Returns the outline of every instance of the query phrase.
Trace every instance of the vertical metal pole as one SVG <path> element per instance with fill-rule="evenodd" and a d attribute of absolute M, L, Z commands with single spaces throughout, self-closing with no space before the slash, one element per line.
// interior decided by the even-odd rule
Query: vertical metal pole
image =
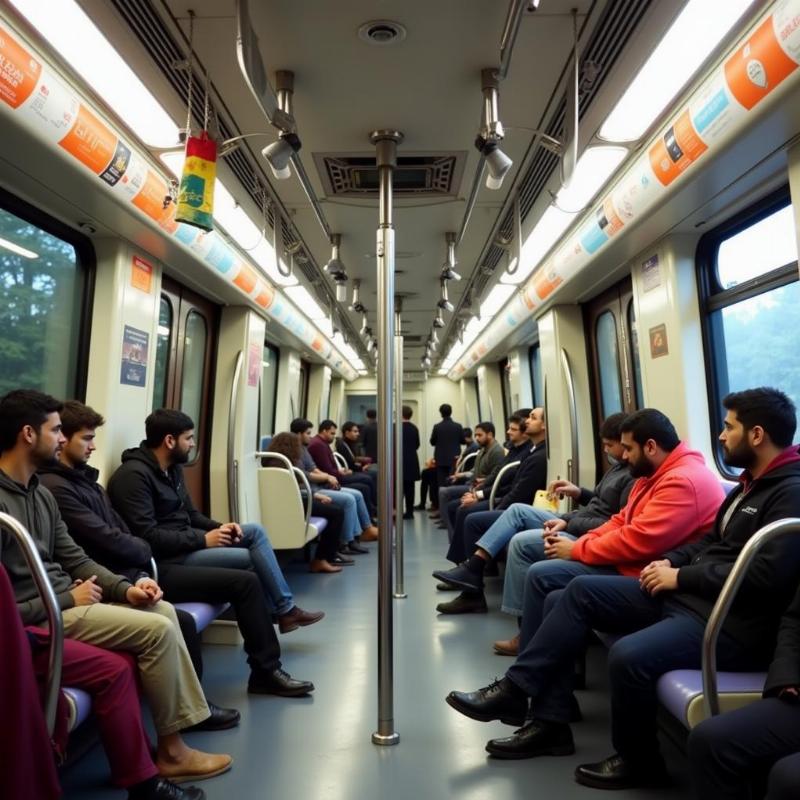
<path fill-rule="evenodd" d="M 380 533 L 378 563 L 378 729 L 372 735 L 372 743 L 380 745 L 392 745 L 399 742 L 399 734 L 394 730 L 393 701 L 392 533 L 393 487 L 390 476 L 394 460 L 392 416 L 392 396 L 394 349 L 394 262 L 395 248 L 392 212 L 393 170 L 396 165 L 396 149 L 403 136 L 397 131 L 379 130 L 370 134 L 370 139 L 376 148 L 376 162 L 379 174 L 379 225 L 376 239 L 378 307 L 378 462 L 383 476 L 379 486 L 378 511 Z"/>
<path fill-rule="evenodd" d="M 404 501 L 403 468 L 403 420 L 402 416 L 403 398 L 403 338 L 400 333 L 401 325 L 401 301 L 397 299 L 395 315 L 395 476 L 395 523 L 396 527 L 395 548 L 395 580 L 394 599 L 405 599 L 407 595 L 404 589 L 404 528 L 403 511 Z"/>

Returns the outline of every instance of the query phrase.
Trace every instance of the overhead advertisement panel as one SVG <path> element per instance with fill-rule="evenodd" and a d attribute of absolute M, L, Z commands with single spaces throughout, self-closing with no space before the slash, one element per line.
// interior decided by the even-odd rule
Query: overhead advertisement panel
<path fill-rule="evenodd" d="M 42 143 L 59 149 L 98 178 L 100 188 L 130 206 L 235 286 L 253 303 L 319 355 L 348 380 L 354 380 L 359 375 L 319 330 L 310 324 L 288 301 L 276 302 L 281 295 L 278 290 L 217 233 L 206 233 L 191 226 L 175 222 L 175 204 L 164 200 L 171 195 L 168 180 L 150 165 L 149 159 L 121 136 L 102 116 L 102 111 L 92 107 L 59 77 L 40 55 L 21 42 L 22 37 L 0 21 L 0 109 Z"/>
<path fill-rule="evenodd" d="M 541 264 L 507 307 L 510 314 L 501 313 L 447 375 L 456 380 L 481 360 L 480 351 L 487 355 L 525 320 L 521 308 L 529 315 L 555 294 L 616 236 L 626 231 L 673 191 L 676 183 L 704 163 L 728 141 L 753 124 L 759 113 L 759 104 L 779 87 L 785 89 L 798 81 L 800 61 L 800 0 L 778 0 L 738 43 L 638 158 L 594 208 L 580 219 L 560 246 Z"/>

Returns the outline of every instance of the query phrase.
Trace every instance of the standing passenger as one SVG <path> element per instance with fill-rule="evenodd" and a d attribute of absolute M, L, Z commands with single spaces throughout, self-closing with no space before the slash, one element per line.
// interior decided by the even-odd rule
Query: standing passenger
<path fill-rule="evenodd" d="M 433 427 L 430 443 L 434 448 L 434 458 L 436 462 L 436 487 L 432 502 L 434 510 L 430 513 L 432 517 L 438 517 L 438 489 L 447 485 L 447 479 L 460 452 L 460 448 L 463 442 L 464 433 L 461 425 L 452 420 L 452 407 L 448 404 L 442 404 L 439 409 L 442 420 Z"/>
<path fill-rule="evenodd" d="M 403 484 L 405 507 L 404 519 L 413 519 L 414 498 L 415 490 L 414 485 L 416 481 L 420 479 L 420 470 L 417 452 L 420 446 L 419 430 L 415 424 L 410 421 L 414 410 L 405 404 L 402 408 L 402 446 Z"/>
<path fill-rule="evenodd" d="M 361 441 L 364 453 L 371 461 L 372 464 L 378 465 L 378 439 L 377 414 L 375 409 L 368 409 L 366 413 L 367 420 L 361 431 Z"/>

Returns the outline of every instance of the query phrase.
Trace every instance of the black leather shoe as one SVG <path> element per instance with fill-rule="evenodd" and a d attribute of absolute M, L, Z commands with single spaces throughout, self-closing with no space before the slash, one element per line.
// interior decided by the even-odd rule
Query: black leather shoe
<path fill-rule="evenodd" d="M 435 588 L 439 591 L 458 591 L 457 587 L 453 586 L 449 584 L 441 583 L 437 583 Z"/>
<path fill-rule="evenodd" d="M 412 520 L 415 518 L 414 517 L 413 513 L 404 513 L 402 518 L 405 520 Z"/>
<path fill-rule="evenodd" d="M 354 555 L 367 554 L 371 551 L 367 548 L 362 546 L 354 541 L 352 541 L 339 549 L 339 552 L 344 555 Z"/>
<path fill-rule="evenodd" d="M 431 575 L 438 580 L 472 592 L 482 592 L 484 587 L 482 577 L 469 570 L 466 566 L 463 564 L 449 570 L 436 570 Z"/>
<path fill-rule="evenodd" d="M 424 504 L 419 504 L 412 507 L 414 508 L 412 509 L 417 510 L 424 511 L 426 507 Z"/>
<path fill-rule="evenodd" d="M 445 603 L 441 603 L 436 606 L 437 613 L 445 614 L 485 613 L 489 610 L 483 593 L 474 593 L 462 592 L 452 601 Z"/>
<path fill-rule="evenodd" d="M 617 754 L 615 754 L 597 763 L 579 765 L 575 771 L 575 779 L 578 783 L 595 788 L 614 790 L 641 787 L 659 788 L 671 785 L 671 780 L 664 765 L 660 760 L 648 765 L 634 765 Z"/>
<path fill-rule="evenodd" d="M 190 727 L 183 729 L 183 733 L 202 731 L 212 731 L 228 729 L 232 728 L 238 725 L 240 721 L 240 713 L 235 709 L 228 709 L 217 706 L 208 701 L 208 706 L 211 713 L 210 717 Z"/>
<path fill-rule="evenodd" d="M 354 565 L 355 563 L 354 559 L 348 558 L 338 554 L 330 559 L 329 563 L 336 566 L 345 566 Z"/>
<path fill-rule="evenodd" d="M 544 755 L 561 756 L 572 755 L 575 751 L 574 742 L 570 728 L 567 724 L 544 721 L 533 719 L 509 737 L 490 740 L 485 747 L 486 751 L 496 758 L 503 759 L 523 759 Z"/>
<path fill-rule="evenodd" d="M 133 787 L 129 790 L 128 800 L 205 800 L 207 794 L 201 789 L 194 786 L 188 786 L 182 787 L 164 778 L 158 778 L 153 785 L 140 789 Z"/>
<path fill-rule="evenodd" d="M 314 686 L 312 682 L 293 679 L 289 674 L 282 669 L 279 668 L 271 672 L 265 671 L 253 671 L 248 682 L 248 692 L 256 694 L 270 694 L 287 697 L 293 697 L 306 695 L 314 691 Z"/>
<path fill-rule="evenodd" d="M 474 692 L 450 692 L 445 701 L 453 708 L 469 718 L 485 722 L 499 720 L 505 724 L 519 726 L 523 725 L 528 707 L 528 699 L 522 690 L 518 688 L 507 678 L 504 677 Z"/>

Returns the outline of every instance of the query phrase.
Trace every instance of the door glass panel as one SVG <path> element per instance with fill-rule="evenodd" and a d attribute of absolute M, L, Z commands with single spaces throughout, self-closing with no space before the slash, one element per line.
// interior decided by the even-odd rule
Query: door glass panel
<path fill-rule="evenodd" d="M 631 359 L 633 367 L 635 386 L 635 400 L 637 408 L 644 408 L 644 401 L 641 366 L 639 351 L 638 326 L 636 318 L 633 300 L 628 303 L 628 326 L 630 333 L 630 337 Z"/>
<path fill-rule="evenodd" d="M 83 277 L 75 249 L 71 244 L 0 208 L 0 396 L 15 388 L 30 388 L 46 391 L 58 397 L 73 397 L 75 389 L 82 304 Z"/>
<path fill-rule="evenodd" d="M 262 358 L 262 372 L 260 418 L 261 422 L 260 429 L 261 437 L 274 435 L 275 412 L 278 378 L 278 366 L 279 350 L 265 343 Z"/>
<path fill-rule="evenodd" d="M 613 313 L 605 310 L 598 318 L 596 324 L 596 339 L 602 403 L 602 414 L 604 418 L 623 410 L 622 396 L 620 380 L 620 369 L 616 322 Z"/>
<path fill-rule="evenodd" d="M 153 400 L 153 408 L 164 408 L 167 403 L 166 395 L 170 348 L 172 339 L 173 311 L 169 299 L 162 295 L 160 301 L 159 318 L 156 341 L 156 359 L 154 377 Z"/>
<path fill-rule="evenodd" d="M 540 345 L 536 344 L 531 347 L 529 354 L 533 393 L 533 405 L 536 407 L 543 405 L 543 382 Z"/>
<path fill-rule="evenodd" d="M 195 453 L 199 452 L 200 444 L 199 439 L 201 427 L 200 413 L 202 406 L 204 366 L 205 361 L 207 338 L 207 330 L 204 316 L 193 310 L 188 313 L 184 341 L 184 348 L 183 367 L 181 381 L 181 410 L 192 418 L 195 424 L 195 432 L 196 444 Z"/>

